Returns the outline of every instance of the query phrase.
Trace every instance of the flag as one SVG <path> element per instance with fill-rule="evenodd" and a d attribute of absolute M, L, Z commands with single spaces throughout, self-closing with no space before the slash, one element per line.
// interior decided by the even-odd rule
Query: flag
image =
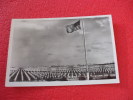
<path fill-rule="evenodd" d="M 72 33 L 73 32 L 81 29 L 80 22 L 80 20 L 75 23 L 70 25 L 65 26 L 67 27 L 66 28 L 67 33 Z"/>

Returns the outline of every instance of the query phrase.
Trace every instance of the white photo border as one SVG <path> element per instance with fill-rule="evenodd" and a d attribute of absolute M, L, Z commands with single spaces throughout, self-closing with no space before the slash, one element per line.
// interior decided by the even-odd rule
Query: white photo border
<path fill-rule="evenodd" d="M 86 16 L 72 17 L 68 17 L 52 18 L 40 18 L 24 19 L 12 19 L 11 26 L 10 36 L 9 41 L 9 46 L 8 55 L 7 64 L 6 75 L 5 86 L 8 87 L 25 87 L 40 86 L 60 86 L 75 85 L 85 85 L 100 84 L 109 84 L 120 83 L 119 77 L 118 66 L 117 60 L 116 49 L 114 34 L 113 28 L 112 17 L 111 15 L 99 15 L 97 16 Z M 113 53 L 115 66 L 116 78 L 117 79 L 112 79 L 96 80 L 91 80 L 75 81 L 59 81 L 43 82 L 44 81 L 40 82 L 9 82 L 10 65 L 11 61 L 11 56 L 12 48 L 13 38 L 14 26 L 14 22 L 18 20 L 43 20 L 41 19 L 46 20 L 56 20 L 60 19 L 58 20 L 69 19 L 90 18 L 99 18 L 102 17 L 108 17 L 110 22 L 109 21 L 110 25 L 111 34 L 113 49 Z"/>

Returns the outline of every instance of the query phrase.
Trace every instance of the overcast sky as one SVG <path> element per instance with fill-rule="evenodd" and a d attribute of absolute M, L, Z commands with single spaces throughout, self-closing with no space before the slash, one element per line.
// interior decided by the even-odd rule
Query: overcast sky
<path fill-rule="evenodd" d="M 84 43 L 83 31 L 81 30 L 73 32 L 74 33 L 67 34 L 65 26 L 68 25 L 72 24 L 79 20 L 79 19 L 49 20 L 26 20 L 22 19 L 24 20 L 15 20 L 13 24 L 13 30 L 14 28 L 13 35 L 13 42 L 12 47 L 13 45 L 11 56 L 11 66 L 17 67 L 28 66 L 39 66 L 44 65 L 42 66 L 59 65 L 68 65 L 85 64 L 85 60 Z M 85 36 L 85 40 L 87 55 L 87 63 L 90 64 L 95 64 L 113 62 L 113 52 L 112 48 L 111 35 L 109 23 L 108 18 L 104 17 L 106 18 L 89 18 L 82 20 L 84 24 Z"/>

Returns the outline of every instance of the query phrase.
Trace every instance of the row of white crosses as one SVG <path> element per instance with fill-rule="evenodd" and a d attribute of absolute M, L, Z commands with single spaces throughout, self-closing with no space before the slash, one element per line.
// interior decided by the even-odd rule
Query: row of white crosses
<path fill-rule="evenodd" d="M 92 73 L 90 74 L 94 73 L 92 74 L 101 73 L 101 74 L 108 73 L 106 74 L 114 73 L 115 69 L 114 67 L 105 66 L 102 66 L 98 67 L 92 68 L 90 72 Z"/>
<path fill-rule="evenodd" d="M 36 76 L 41 79 L 46 78 L 52 78 L 50 77 L 55 78 L 68 77 L 73 77 L 71 78 L 76 77 L 77 77 L 81 76 L 81 72 L 83 76 L 86 76 L 84 72 L 79 69 L 80 70 L 76 69 L 72 69 L 74 70 L 61 70 L 56 72 L 44 71 L 30 71 L 30 73 L 34 74 Z"/>
<path fill-rule="evenodd" d="M 58 70 L 60 69 L 52 71 L 51 70 L 47 71 L 42 70 L 41 72 L 40 68 L 28 68 L 24 70 L 24 69 L 21 68 L 17 70 L 13 70 L 11 74 L 10 73 L 10 77 L 13 77 L 15 75 L 14 81 L 17 81 L 18 77 L 18 75 L 22 74 L 21 75 L 21 80 L 24 81 L 24 74 L 28 80 L 29 81 L 31 81 L 31 78 L 35 80 L 37 80 L 37 78 L 41 79 L 50 78 L 60 78 L 64 77 L 69 78 L 67 77 L 71 78 L 69 77 L 73 78 L 80 77 L 82 74 L 82 76 L 86 76 L 86 69 L 80 68 L 75 68 L 65 69 L 61 70 L 63 69 Z M 104 66 L 93 66 L 92 69 L 91 67 L 89 72 L 92 72 L 89 74 L 93 74 L 95 75 L 97 73 L 108 73 L 106 74 L 114 73 L 115 69 L 114 70 L 114 65 L 110 66 L 112 65 L 106 65 Z"/>
<path fill-rule="evenodd" d="M 11 79 L 15 74 L 14 80 L 13 78 L 13 81 L 17 81 L 18 77 L 19 74 L 22 82 L 23 80 L 24 82 L 24 75 L 25 75 L 29 82 L 31 80 L 30 76 L 31 77 L 35 78 L 34 77 L 31 73 L 29 77 L 29 73 L 28 73 L 24 70 L 20 68 L 20 69 L 17 70 L 13 72 L 10 76 Z"/>

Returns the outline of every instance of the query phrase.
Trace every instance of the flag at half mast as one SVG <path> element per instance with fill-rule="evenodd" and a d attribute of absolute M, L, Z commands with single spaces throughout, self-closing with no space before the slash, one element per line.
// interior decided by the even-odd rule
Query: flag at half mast
<path fill-rule="evenodd" d="M 80 20 L 75 23 L 70 25 L 65 26 L 67 27 L 66 28 L 67 33 L 72 33 L 73 32 L 81 29 L 80 22 Z"/>

